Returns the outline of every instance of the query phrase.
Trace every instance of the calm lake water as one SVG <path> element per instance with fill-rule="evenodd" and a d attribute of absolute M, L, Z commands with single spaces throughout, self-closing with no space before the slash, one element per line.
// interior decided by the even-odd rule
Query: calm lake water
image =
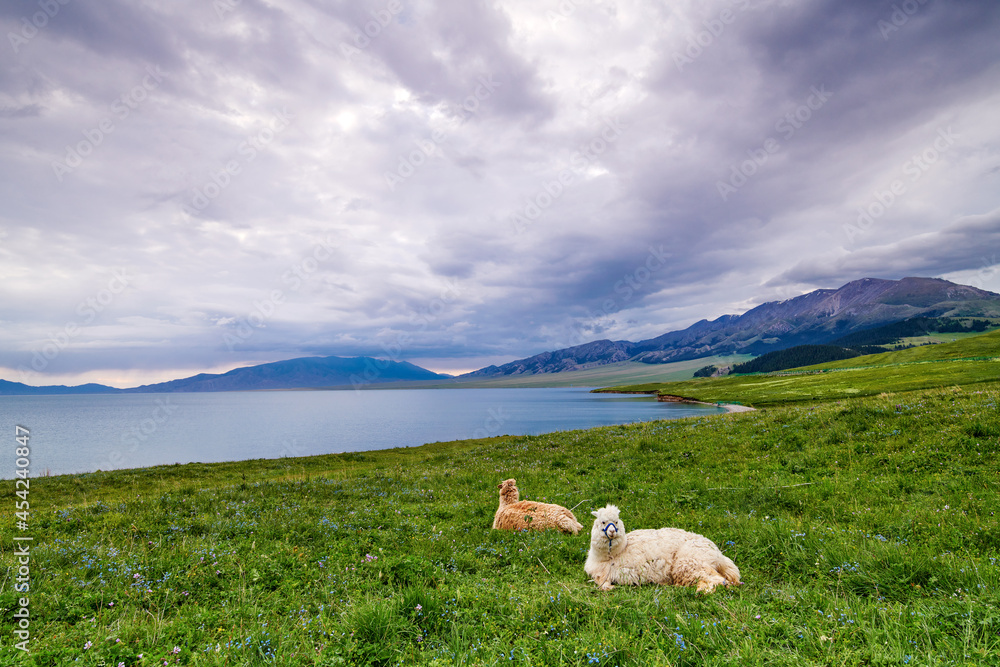
<path fill-rule="evenodd" d="M 362 451 L 508 434 L 525 435 L 624 423 L 716 414 L 723 410 L 709 406 L 662 403 L 649 396 L 592 394 L 582 388 L 454 389 L 342 391 L 298 391 L 0 397 L 0 431 L 8 440 L 0 470 L 3 479 L 15 477 L 15 425 L 30 429 L 30 475 L 75 473 L 189 462 L 213 462 Z"/>

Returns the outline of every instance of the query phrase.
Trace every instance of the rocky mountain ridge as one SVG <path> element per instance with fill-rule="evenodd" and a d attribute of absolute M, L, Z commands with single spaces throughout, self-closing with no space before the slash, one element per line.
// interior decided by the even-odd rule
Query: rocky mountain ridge
<path fill-rule="evenodd" d="M 490 366 L 460 377 L 487 377 L 558 372 L 629 360 L 647 363 L 666 363 L 715 355 L 740 353 L 759 354 L 805 344 L 823 344 L 850 333 L 919 316 L 932 317 L 1000 317 L 1000 294 L 933 278 L 910 277 L 897 280 L 865 278 L 851 282 L 837 289 L 821 289 L 787 300 L 764 303 L 741 315 L 724 315 L 712 321 L 702 320 L 683 330 L 669 332 L 655 338 L 637 342 L 602 340 L 537 355 L 498 366 Z"/>

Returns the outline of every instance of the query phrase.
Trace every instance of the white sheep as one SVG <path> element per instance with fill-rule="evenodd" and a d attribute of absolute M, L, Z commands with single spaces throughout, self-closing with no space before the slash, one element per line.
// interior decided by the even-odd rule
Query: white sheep
<path fill-rule="evenodd" d="M 674 528 L 635 530 L 626 534 L 624 525 L 619 517 L 619 507 L 608 505 L 593 513 L 595 519 L 591 534 L 591 544 L 584 570 L 602 590 L 610 590 L 614 584 L 633 585 L 648 583 L 685 586 L 697 583 L 697 591 L 712 592 L 717 585 L 741 584 L 740 573 L 734 562 L 724 555 L 712 541 L 700 535 Z"/>

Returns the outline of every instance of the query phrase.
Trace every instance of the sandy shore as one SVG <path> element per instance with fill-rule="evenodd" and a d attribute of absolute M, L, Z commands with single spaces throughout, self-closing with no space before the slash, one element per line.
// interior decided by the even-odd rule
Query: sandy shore
<path fill-rule="evenodd" d="M 733 413 L 755 411 L 755 408 L 737 404 L 705 402 L 678 396 L 666 395 L 662 395 L 656 394 L 657 401 L 668 402 L 686 403 L 693 404 L 698 404 L 723 408 L 729 413 Z"/>
<path fill-rule="evenodd" d="M 719 403 L 705 402 L 693 400 L 678 401 L 679 402 L 695 404 L 717 407 L 725 409 L 729 413 L 735 413 L 755 411 L 756 409 L 751 407 L 737 404 Z"/>
<path fill-rule="evenodd" d="M 739 412 L 745 412 L 754 411 L 756 409 L 748 406 L 733 404 L 715 404 L 709 403 L 706 405 L 716 405 L 719 407 L 725 408 L 728 412 L 734 413 Z"/>
<path fill-rule="evenodd" d="M 756 409 L 751 407 L 737 404 L 721 403 L 705 402 L 679 396 L 669 395 L 661 395 L 654 391 L 610 391 L 601 393 L 634 394 L 644 394 L 656 396 L 657 401 L 693 404 L 697 404 L 722 408 L 729 413 L 735 413 L 755 411 Z"/>

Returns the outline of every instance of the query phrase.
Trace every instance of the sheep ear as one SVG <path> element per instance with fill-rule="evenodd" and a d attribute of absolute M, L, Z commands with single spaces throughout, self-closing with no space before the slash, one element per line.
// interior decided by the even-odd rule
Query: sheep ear
<path fill-rule="evenodd" d="M 598 511 L 592 511 L 591 513 L 594 517 L 598 517 Z"/>

